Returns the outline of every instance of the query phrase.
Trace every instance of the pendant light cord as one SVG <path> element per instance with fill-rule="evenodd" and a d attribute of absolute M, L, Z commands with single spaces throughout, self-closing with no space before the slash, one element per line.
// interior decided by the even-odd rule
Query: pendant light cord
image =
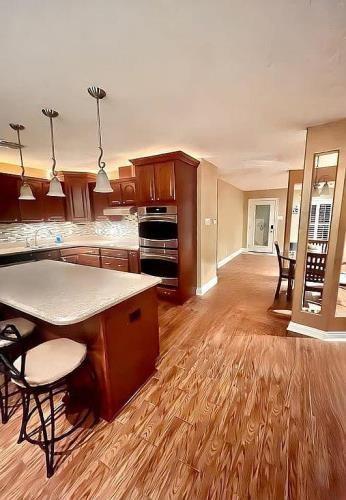
<path fill-rule="evenodd" d="M 100 154 L 98 160 L 98 164 L 99 168 L 103 170 L 104 169 L 106 165 L 104 161 L 101 161 L 103 156 L 102 140 L 101 131 L 100 111 L 99 102 L 99 98 L 96 98 L 97 104 L 97 112 L 98 130 L 99 146 Z"/>
<path fill-rule="evenodd" d="M 17 131 L 17 136 L 19 147 L 20 158 L 21 166 L 22 171 L 21 176 L 22 183 L 24 183 L 24 177 L 25 171 L 23 163 L 22 150 L 22 146 L 20 138 L 20 132 L 18 128 Z"/>
<path fill-rule="evenodd" d="M 54 141 L 53 124 L 53 120 L 51 116 L 50 117 L 50 127 L 51 139 L 52 157 L 53 164 L 52 165 L 52 172 L 54 178 L 55 176 L 56 178 L 57 174 L 55 170 L 56 165 L 55 152 Z"/>

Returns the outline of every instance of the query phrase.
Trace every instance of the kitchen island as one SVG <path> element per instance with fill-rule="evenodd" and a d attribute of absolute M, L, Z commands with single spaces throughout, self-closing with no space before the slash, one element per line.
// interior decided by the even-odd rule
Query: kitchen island
<path fill-rule="evenodd" d="M 155 362 L 159 355 L 159 337 L 156 286 L 161 281 L 154 277 L 96 268 L 55 261 L 42 260 L 0 268 L 0 302 L 3 306 L 3 316 L 8 317 L 19 314 L 29 318 L 37 324 L 37 340 L 42 341 L 60 337 L 66 337 L 87 344 L 88 354 L 97 375 L 101 416 L 108 421 L 112 420 L 120 410 L 155 371 Z"/>

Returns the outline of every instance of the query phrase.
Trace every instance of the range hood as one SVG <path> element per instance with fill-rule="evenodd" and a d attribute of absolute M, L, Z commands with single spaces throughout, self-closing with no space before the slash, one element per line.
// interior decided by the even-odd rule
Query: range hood
<path fill-rule="evenodd" d="M 103 210 L 103 214 L 107 216 L 125 216 L 132 215 L 137 212 L 137 208 L 133 206 L 121 206 L 117 207 L 110 207 Z"/>

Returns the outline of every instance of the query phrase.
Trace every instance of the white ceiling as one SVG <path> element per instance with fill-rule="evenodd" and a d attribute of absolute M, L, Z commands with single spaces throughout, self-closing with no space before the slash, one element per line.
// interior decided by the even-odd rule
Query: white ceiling
<path fill-rule="evenodd" d="M 28 166 L 50 168 L 49 121 L 41 113 L 41 107 L 54 107 L 61 115 L 55 122 L 58 169 L 95 169 L 97 157 L 95 103 L 85 90 L 91 84 L 101 85 L 109 93 L 101 105 L 105 153 L 108 168 L 123 164 L 130 158 L 150 153 L 179 149 L 212 162 L 220 168 L 220 175 L 242 189 L 285 187 L 288 168 L 302 168 L 306 126 L 346 117 L 346 6 L 344 0 L 106 0 L 13 1 L 1 0 L 0 55 L 0 137 L 13 141 L 15 136 L 8 126 L 9 121 L 21 122 L 28 128 L 23 132 L 24 158 Z M 18 152 L 0 149 L 0 162 L 18 163 Z"/>

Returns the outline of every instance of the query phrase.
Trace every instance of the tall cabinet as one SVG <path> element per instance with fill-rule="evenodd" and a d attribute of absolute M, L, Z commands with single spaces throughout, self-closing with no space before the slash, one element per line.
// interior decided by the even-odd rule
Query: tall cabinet
<path fill-rule="evenodd" d="M 173 205 L 177 207 L 178 232 L 178 287 L 158 287 L 161 296 L 181 303 L 196 293 L 197 271 L 197 169 L 199 161 L 181 151 L 174 152 L 130 160 L 135 167 L 135 172 L 137 187 L 137 206 L 166 205 Z"/>

